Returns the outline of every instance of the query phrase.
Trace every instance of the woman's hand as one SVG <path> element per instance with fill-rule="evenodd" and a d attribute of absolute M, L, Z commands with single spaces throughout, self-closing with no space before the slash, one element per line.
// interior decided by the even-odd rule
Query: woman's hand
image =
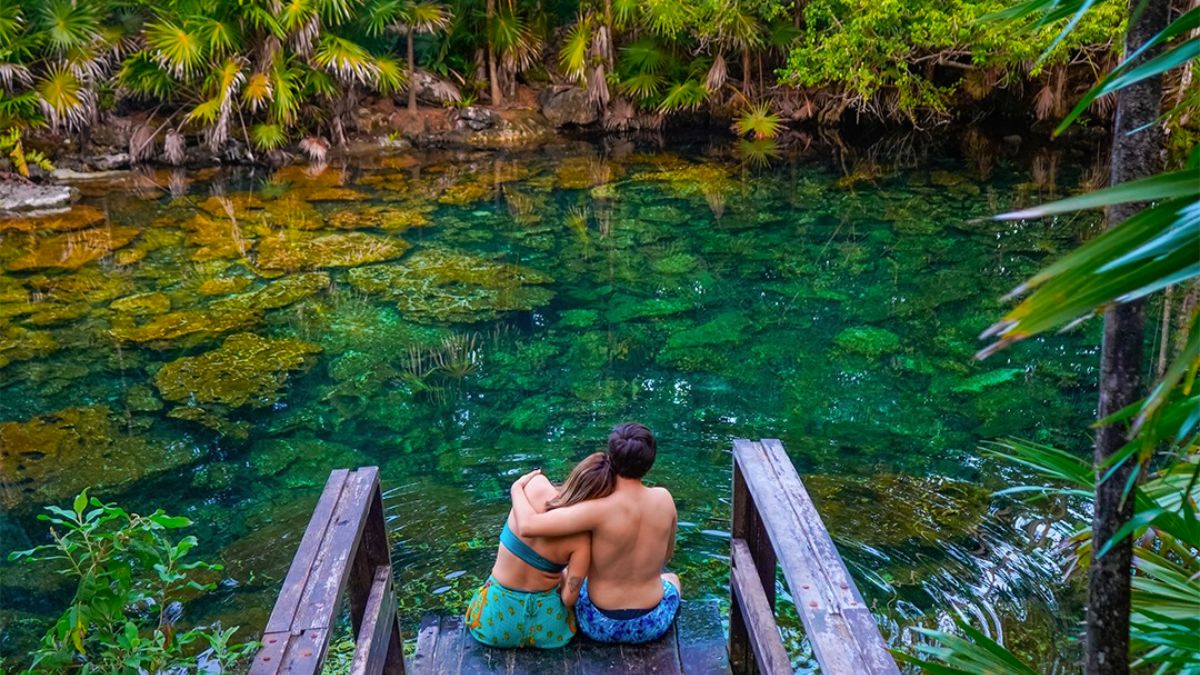
<path fill-rule="evenodd" d="M 525 474 L 516 480 L 512 485 L 511 490 L 514 492 L 519 491 L 523 491 L 525 487 L 532 479 L 541 474 L 540 468 L 538 468 Z"/>

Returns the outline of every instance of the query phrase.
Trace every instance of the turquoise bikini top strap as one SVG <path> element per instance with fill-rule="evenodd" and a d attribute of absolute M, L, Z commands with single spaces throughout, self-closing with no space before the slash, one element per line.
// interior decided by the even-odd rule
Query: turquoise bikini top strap
<path fill-rule="evenodd" d="M 532 567 L 546 573 L 555 574 L 562 572 L 566 565 L 557 564 L 546 559 L 520 539 L 509 527 L 506 520 L 500 535 L 500 543 L 516 556 Z"/>

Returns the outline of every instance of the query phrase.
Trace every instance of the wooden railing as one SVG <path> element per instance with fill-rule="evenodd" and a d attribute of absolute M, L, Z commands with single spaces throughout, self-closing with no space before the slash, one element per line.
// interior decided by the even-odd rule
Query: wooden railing
<path fill-rule="evenodd" d="M 793 673 L 775 618 L 775 576 L 780 565 L 822 673 L 833 675 L 895 674 L 899 672 L 870 613 L 779 440 L 766 439 L 755 442 L 739 438 L 733 442 L 733 506 L 731 564 L 730 662 L 734 673 L 759 672 L 772 675 Z"/>
<path fill-rule="evenodd" d="M 351 667 L 352 675 L 404 674 L 403 645 L 396 618 L 391 559 L 376 466 L 351 470 L 341 469 L 332 471 L 303 536 L 265 630 L 261 647 L 250 668 L 251 675 L 312 674 L 320 671 L 337 618 L 343 592 L 348 592 L 355 649 Z"/>

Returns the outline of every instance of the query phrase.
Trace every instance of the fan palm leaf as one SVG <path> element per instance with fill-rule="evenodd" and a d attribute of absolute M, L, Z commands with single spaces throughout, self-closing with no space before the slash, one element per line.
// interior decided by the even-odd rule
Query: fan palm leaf
<path fill-rule="evenodd" d="M 563 71 L 568 77 L 580 81 L 584 79 L 586 67 L 588 63 L 588 55 L 591 42 L 591 22 L 590 18 L 581 17 L 569 30 L 558 56 L 558 62 Z"/>
<path fill-rule="evenodd" d="M 336 76 L 340 80 L 347 83 L 374 84 L 379 76 L 379 66 L 366 48 L 346 38 L 330 34 L 321 37 L 312 58 L 313 64 Z"/>
<path fill-rule="evenodd" d="M 96 10 L 95 3 L 83 2 L 75 2 L 71 0 L 44 0 L 39 12 L 39 23 L 45 33 L 45 38 L 49 46 L 55 51 L 62 53 L 72 49 L 86 46 L 98 38 L 100 26 L 100 18 Z"/>
<path fill-rule="evenodd" d="M 453 15 L 448 5 L 434 2 L 412 2 L 406 9 L 405 13 L 404 24 L 417 33 L 430 34 L 444 29 L 450 25 Z"/>
<path fill-rule="evenodd" d="M 201 67 L 206 57 L 203 35 L 192 26 L 170 20 L 161 20 L 149 24 L 146 29 L 146 40 L 158 61 L 176 77 L 184 78 L 193 74 Z"/>
<path fill-rule="evenodd" d="M 37 82 L 35 88 L 45 115 L 54 127 L 78 128 L 86 119 L 91 106 L 92 95 L 90 91 L 71 69 L 60 64 L 51 67 Z"/>
<path fill-rule="evenodd" d="M 670 86 L 657 106 L 657 110 L 661 113 L 676 112 L 686 110 L 693 110 L 699 107 L 708 96 L 708 92 L 700 82 L 691 79 L 675 83 Z"/>

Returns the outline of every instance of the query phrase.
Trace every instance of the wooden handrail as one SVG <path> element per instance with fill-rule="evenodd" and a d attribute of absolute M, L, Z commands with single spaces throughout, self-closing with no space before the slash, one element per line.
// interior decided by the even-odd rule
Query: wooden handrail
<path fill-rule="evenodd" d="M 354 470 L 340 469 L 332 472 L 305 531 L 264 632 L 262 646 L 251 665 L 251 675 L 273 675 L 288 673 L 311 675 L 321 671 L 343 592 L 349 595 L 352 626 L 356 644 L 351 671 L 352 675 L 404 675 L 403 645 L 396 616 L 391 560 L 377 467 L 364 467 Z"/>
<path fill-rule="evenodd" d="M 737 438 L 733 444 L 733 509 L 731 559 L 730 661 L 735 673 L 763 672 L 771 675 L 793 673 L 774 616 L 776 566 L 780 565 L 822 672 L 835 675 L 890 675 L 900 673 L 873 619 L 780 441 L 767 438 L 756 442 Z"/>

